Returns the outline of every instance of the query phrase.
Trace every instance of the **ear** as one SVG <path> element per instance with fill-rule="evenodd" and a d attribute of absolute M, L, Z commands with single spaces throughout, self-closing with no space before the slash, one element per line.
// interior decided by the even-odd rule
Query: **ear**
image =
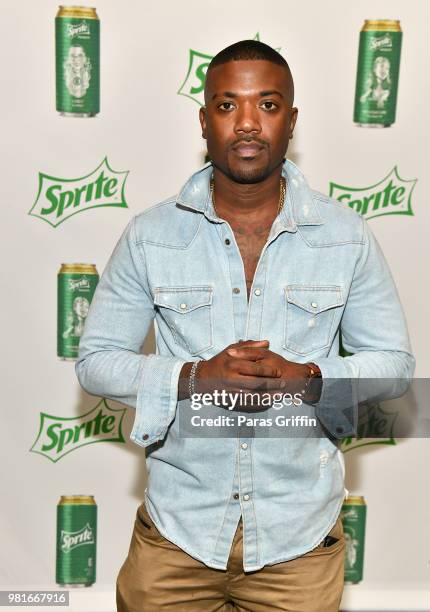
<path fill-rule="evenodd" d="M 290 124 L 289 127 L 290 132 L 289 139 L 293 139 L 293 134 L 297 119 L 298 115 L 298 109 L 294 106 L 291 110 Z"/>
<path fill-rule="evenodd" d="M 205 139 L 207 138 L 207 134 L 206 113 L 206 107 L 202 106 L 199 111 L 199 118 L 202 130 L 202 138 Z"/>

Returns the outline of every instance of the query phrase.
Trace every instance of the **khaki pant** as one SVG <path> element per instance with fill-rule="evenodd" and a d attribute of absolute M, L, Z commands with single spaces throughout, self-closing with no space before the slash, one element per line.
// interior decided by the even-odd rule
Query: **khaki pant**
<path fill-rule="evenodd" d="M 344 554 L 345 544 L 341 519 L 339 518 L 329 534 L 339 540 L 327 548 L 320 546 L 298 558 L 268 566 L 256 571 L 244 573 L 243 569 L 242 522 L 241 518 L 235 534 L 226 570 L 212 569 L 192 557 L 160 534 L 142 503 L 138 508 L 128 555 L 118 574 L 116 588 L 117 612 L 212 612 L 216 611 L 259 612 L 279 611 L 298 612 L 338 612 L 344 584 Z"/>

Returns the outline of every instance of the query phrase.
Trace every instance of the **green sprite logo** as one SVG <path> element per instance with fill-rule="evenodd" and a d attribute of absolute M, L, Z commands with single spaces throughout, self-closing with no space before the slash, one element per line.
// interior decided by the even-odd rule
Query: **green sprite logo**
<path fill-rule="evenodd" d="M 177 93 L 184 96 L 188 97 L 196 102 L 202 107 L 204 104 L 204 89 L 207 69 L 210 62 L 214 56 L 191 49 L 189 51 L 189 60 L 188 71 L 184 81 Z M 259 41 L 260 37 L 259 33 L 257 32 L 253 39 Z M 279 52 L 280 48 L 275 49 Z"/>
<path fill-rule="evenodd" d="M 85 20 L 79 24 L 68 24 L 67 29 L 67 33 L 70 38 L 74 38 L 78 35 L 80 38 L 89 37 L 90 33 L 90 29 L 89 25 Z"/>
<path fill-rule="evenodd" d="M 363 216 L 368 219 L 384 215 L 396 214 L 413 215 L 411 198 L 417 179 L 409 180 L 400 179 L 396 166 L 381 182 L 369 187 L 357 188 L 342 185 L 331 182 L 329 194 L 330 196 L 347 205 Z"/>
<path fill-rule="evenodd" d="M 125 442 L 122 432 L 122 421 L 127 408 L 117 410 L 110 408 L 103 398 L 92 410 L 82 416 L 66 418 L 58 417 L 44 413 L 40 413 L 40 425 L 38 435 L 30 451 L 44 455 L 53 462 L 56 462 L 67 454 L 85 445 L 100 442 Z"/>
<path fill-rule="evenodd" d="M 70 291 L 74 291 L 77 290 L 83 292 L 88 292 L 90 289 L 90 283 L 87 277 L 85 276 L 80 277 L 82 278 L 77 279 L 73 279 L 69 278 L 68 280 L 69 288 Z"/>
<path fill-rule="evenodd" d="M 95 543 L 93 530 L 91 526 L 87 523 L 83 528 L 78 531 L 72 532 L 61 530 L 60 541 L 60 545 L 62 552 L 67 553 L 76 548 L 83 545 L 93 544 Z"/>
<path fill-rule="evenodd" d="M 55 227 L 75 214 L 96 207 L 128 207 L 125 200 L 124 189 L 128 171 L 116 172 L 110 167 L 106 157 L 100 164 L 91 174 L 75 179 L 65 179 L 51 176 L 39 172 L 39 187 L 36 201 L 28 214 L 42 219 Z"/>
<path fill-rule="evenodd" d="M 371 50 L 390 50 L 393 44 L 391 34 L 386 34 L 381 37 L 372 37 L 369 42 L 369 46 Z"/>
<path fill-rule="evenodd" d="M 358 513 L 356 509 L 354 508 L 350 508 L 350 509 L 343 511 L 342 509 L 341 514 L 342 521 L 343 520 L 349 518 L 349 519 L 354 520 L 358 520 Z"/>
<path fill-rule="evenodd" d="M 350 451 L 360 447 L 378 444 L 395 445 L 396 443 L 393 432 L 394 428 L 394 423 L 399 413 L 392 413 L 384 411 L 379 404 L 369 404 L 366 410 L 361 413 L 357 429 L 357 437 L 350 437 L 342 439 L 340 449 L 344 452 Z"/>

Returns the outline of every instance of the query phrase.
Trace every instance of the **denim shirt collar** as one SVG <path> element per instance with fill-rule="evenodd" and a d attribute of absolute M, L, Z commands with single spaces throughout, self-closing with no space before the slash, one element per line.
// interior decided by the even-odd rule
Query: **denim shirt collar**
<path fill-rule="evenodd" d="M 280 229 L 284 229 L 291 232 L 297 231 L 297 225 L 322 225 L 324 221 L 321 216 L 308 184 L 302 173 L 292 161 L 285 160 L 282 170 L 282 174 L 286 179 L 287 188 L 286 193 L 286 201 L 277 220 Z M 176 199 L 178 204 L 202 213 L 212 221 L 221 222 L 214 211 L 210 196 L 210 180 L 213 170 L 212 163 L 208 162 L 190 177 L 180 191 Z"/>

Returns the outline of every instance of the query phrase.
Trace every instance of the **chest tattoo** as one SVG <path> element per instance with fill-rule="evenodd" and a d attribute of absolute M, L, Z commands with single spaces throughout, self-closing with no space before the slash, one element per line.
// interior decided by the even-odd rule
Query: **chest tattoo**
<path fill-rule="evenodd" d="M 252 284 L 256 269 L 261 253 L 266 242 L 271 229 L 272 221 L 268 222 L 263 222 L 245 225 L 242 223 L 238 223 L 231 225 L 242 257 L 244 267 L 248 298 L 249 299 Z"/>

